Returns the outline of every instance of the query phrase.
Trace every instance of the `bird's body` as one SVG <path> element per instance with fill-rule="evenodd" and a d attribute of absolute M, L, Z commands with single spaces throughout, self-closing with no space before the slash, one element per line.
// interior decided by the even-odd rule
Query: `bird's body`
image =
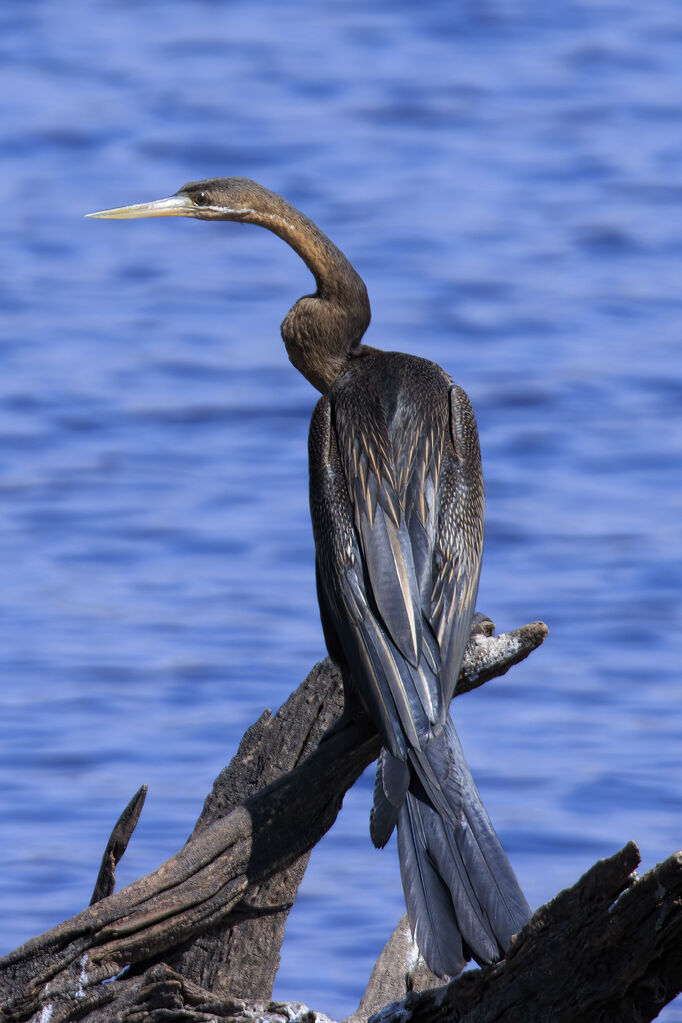
<path fill-rule="evenodd" d="M 443 725 L 454 690 L 461 657 L 470 628 L 482 550 L 483 492 L 475 424 L 467 398 L 436 365 L 410 355 L 375 351 L 351 362 L 313 412 L 310 437 L 310 496 L 321 607 L 327 643 L 341 663 L 347 662 L 351 679 L 362 677 L 359 692 L 380 732 L 385 748 L 404 761 L 410 748 L 419 748 Z"/>
<path fill-rule="evenodd" d="M 384 846 L 397 823 L 402 879 L 411 926 L 429 967 L 440 976 L 457 974 L 471 955 L 483 963 L 497 959 L 531 913 L 478 795 L 448 713 L 474 612 L 483 544 L 483 485 L 475 420 L 468 399 L 439 366 L 414 356 L 379 351 L 360 343 L 371 314 L 364 284 L 345 257 L 316 226 L 280 197 L 245 179 L 218 179 L 186 185 L 171 199 L 99 214 L 118 217 L 175 215 L 254 222 L 279 234 L 299 253 L 315 276 L 318 291 L 297 301 L 281 326 L 290 361 L 323 393 L 312 415 L 310 434 L 310 499 L 320 613 L 329 654 L 342 671 L 348 695 L 357 694 L 383 739 L 370 828 L 374 844 Z"/>
<path fill-rule="evenodd" d="M 529 914 L 527 906 L 478 795 L 448 713 L 473 617 L 483 543 L 483 489 L 476 421 L 465 393 L 435 364 L 404 354 L 374 351 L 350 362 L 315 408 L 310 429 L 310 495 L 321 615 L 330 656 L 341 666 L 346 686 L 356 691 L 379 730 L 384 748 L 378 766 L 370 830 L 376 846 L 385 845 L 397 823 L 402 877 L 411 924 L 419 946 L 433 973 L 455 976 L 472 954 L 483 963 L 496 960 Z"/>

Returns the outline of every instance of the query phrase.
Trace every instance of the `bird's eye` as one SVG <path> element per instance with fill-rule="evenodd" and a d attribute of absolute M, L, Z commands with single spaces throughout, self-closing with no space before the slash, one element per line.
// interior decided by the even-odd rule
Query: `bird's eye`
<path fill-rule="evenodd" d="M 195 205 L 204 206 L 209 204 L 209 197 L 206 191 L 201 191 L 194 194 L 194 201 Z"/>

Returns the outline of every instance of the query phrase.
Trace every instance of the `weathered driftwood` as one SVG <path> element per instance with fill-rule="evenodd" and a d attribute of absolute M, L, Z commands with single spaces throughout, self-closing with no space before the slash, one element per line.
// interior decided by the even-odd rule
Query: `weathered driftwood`
<path fill-rule="evenodd" d="M 142 785 L 127 805 L 118 820 L 109 838 L 102 860 L 100 869 L 90 902 L 91 905 L 112 894 L 115 887 L 115 868 L 122 857 L 139 819 L 147 795 L 147 785 Z"/>
<path fill-rule="evenodd" d="M 309 850 L 333 822 L 346 789 L 378 752 L 378 740 L 367 720 L 352 721 L 317 745 L 342 705 L 340 680 L 329 662 L 322 662 L 273 718 L 266 714 L 247 732 L 232 763 L 220 774 L 187 846 L 154 872 L 21 947 L 0 961 L 2 1019 L 88 1020 L 151 1019 L 290 1018 L 299 1010 L 265 1003 L 271 992 L 286 917 L 304 870 Z M 679 920 L 675 899 L 679 898 L 680 864 L 675 856 L 632 888 L 610 909 L 615 897 L 626 888 L 637 850 L 628 846 L 619 857 L 595 866 L 581 883 L 538 912 L 513 947 L 507 961 L 490 970 L 469 972 L 445 989 L 457 995 L 411 994 L 402 1012 L 444 1015 L 454 1020 L 511 1020 L 650 1019 L 680 988 Z M 456 696 L 507 670 L 542 642 L 547 629 L 539 622 L 495 639 L 492 624 L 483 618 L 473 630 Z M 414 965 L 414 948 L 404 925 L 376 967 L 359 1016 L 427 980 Z M 105 853 L 104 891 L 113 884 L 113 868 L 129 836 L 139 794 L 123 814 Z M 601 979 L 603 964 L 613 959 L 615 980 L 610 986 Z M 560 995 L 558 981 L 571 973 L 565 995 Z M 571 1015 L 559 1014 L 571 1004 Z"/>
<path fill-rule="evenodd" d="M 305 866 L 307 854 L 335 819 L 344 793 L 379 750 L 376 734 L 366 718 L 352 721 L 319 744 L 320 738 L 338 716 L 343 702 L 340 678 L 328 660 L 319 664 L 273 718 L 266 714 L 246 733 L 234 762 L 219 776 L 188 844 L 157 870 L 117 893 L 98 901 L 72 919 L 30 941 L 0 961 L 0 997 L 5 1018 L 24 1019 L 49 1003 L 54 1021 L 71 1018 L 71 1000 L 82 1010 L 90 996 L 110 998 L 111 986 L 98 983 L 118 974 L 123 967 L 171 960 L 191 981 L 195 978 L 218 994 L 234 996 L 233 987 L 249 988 L 235 993 L 251 998 L 269 996 L 279 955 L 284 919 L 293 900 Z M 504 671 L 541 643 L 547 629 L 538 623 L 494 639 L 491 623 L 483 618 L 475 625 L 458 686 L 463 692 Z M 120 821 L 105 852 L 107 885 L 114 881 L 112 847 L 120 845 Z M 251 942 L 254 928 L 258 930 L 255 956 Z"/>
<path fill-rule="evenodd" d="M 611 857 L 597 862 L 577 883 L 540 908 L 512 944 L 505 959 L 491 968 L 466 972 L 448 985 L 408 995 L 403 1001 L 384 1008 L 374 1021 L 409 1023 L 490 1023 L 503 1020 L 507 1023 L 642 1023 L 653 1019 L 682 988 L 682 853 L 678 852 L 639 879 L 633 874 L 639 863 L 639 851 L 633 842 Z"/>
<path fill-rule="evenodd" d="M 247 904 L 233 922 L 224 922 L 204 932 L 163 959 L 181 974 L 221 995 L 249 999 L 269 998 L 273 987 L 286 920 L 308 862 L 309 850 L 289 867 L 280 871 L 261 885 L 250 885 Z M 190 840 L 284 773 L 295 768 L 317 746 L 321 738 L 341 713 L 343 702 L 341 679 L 329 660 L 317 664 L 300 688 L 273 717 L 266 713 L 247 732 L 232 763 L 221 772 L 207 800 Z M 494 624 L 485 615 L 477 615 L 455 693 L 461 695 L 504 673 L 542 643 L 548 631 L 544 623 L 534 623 L 494 638 Z"/>
<path fill-rule="evenodd" d="M 164 961 L 184 976 L 219 995 L 255 1000 L 270 997 L 279 963 L 279 954 L 289 909 L 293 903 L 309 859 L 309 849 L 286 867 L 259 884 L 251 884 L 246 898 L 231 919 L 201 933 L 164 957 Z M 322 736 L 340 715 L 343 707 L 343 694 L 339 677 L 329 660 L 316 665 L 304 682 L 274 716 L 267 712 L 246 732 L 232 761 L 218 776 L 190 838 L 190 842 L 261 789 L 294 768 L 317 747 Z"/>
<path fill-rule="evenodd" d="M 122 968 L 172 959 L 185 975 L 192 974 L 223 995 L 233 979 L 255 969 L 260 998 L 269 996 L 279 953 L 283 918 L 292 902 L 310 849 L 333 823 L 346 790 L 378 753 L 378 738 L 367 718 L 358 717 L 318 743 L 330 724 L 338 717 L 343 701 L 340 678 L 328 660 L 319 664 L 273 718 L 266 714 L 248 731 L 232 764 L 219 776 L 188 844 L 160 868 L 26 944 L 0 961 L 0 994 L 5 1018 L 22 1020 L 49 1003 L 52 1023 L 73 1017 L 73 998 L 81 1016 L 86 998 L 110 998 L 111 985 L 99 983 L 119 973 Z M 460 679 L 463 692 L 506 670 L 542 642 L 547 628 L 538 623 L 494 639 L 490 622 L 484 619 L 475 624 Z M 248 943 L 238 932 L 249 921 L 268 920 L 269 915 L 280 919 L 260 935 L 260 953 L 266 966 L 248 960 Z M 233 934 L 218 935 L 208 954 L 197 938 L 226 925 Z M 225 942 L 235 939 L 237 967 L 224 964 Z M 260 887 L 271 878 L 276 883 L 267 890 Z"/>
<path fill-rule="evenodd" d="M 682 854 L 677 853 L 638 880 L 632 873 L 640 858 L 632 842 L 613 857 L 598 862 L 573 886 L 539 909 L 512 945 L 506 959 L 493 967 L 465 973 L 448 985 L 409 994 L 403 1001 L 385 1006 L 370 1023 L 539 1023 L 642 1023 L 653 1019 L 682 986 Z M 326 1023 L 326 1017 L 298 1003 L 279 1003 L 217 996 L 161 963 L 150 967 L 137 975 L 129 973 L 108 984 L 89 985 L 86 962 L 81 973 L 81 983 L 55 1001 L 44 1002 L 41 1019 L 58 1020 L 86 1019 L 88 1023 L 110 1023 L 114 1020 L 135 1023 L 212 1023 L 216 1021 L 279 1023 Z M 368 1018 L 360 1013 L 351 1020 Z"/>

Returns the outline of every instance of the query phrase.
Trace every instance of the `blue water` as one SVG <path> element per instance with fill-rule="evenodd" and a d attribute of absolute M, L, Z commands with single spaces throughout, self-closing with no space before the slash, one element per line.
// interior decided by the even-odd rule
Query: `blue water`
<path fill-rule="evenodd" d="M 0 901 L 0 947 L 6 950 L 85 906 L 109 829 L 140 782 L 151 786 L 141 823 L 118 873 L 121 885 L 154 868 L 184 842 L 214 777 L 263 707 L 277 707 L 324 651 L 315 598 L 306 475 L 306 425 L 317 395 L 287 363 L 278 325 L 294 300 L 312 287 L 308 271 L 279 239 L 250 227 L 182 221 L 96 222 L 82 219 L 87 211 L 165 196 L 189 179 L 232 173 L 254 177 L 304 209 L 348 253 L 367 283 L 374 310 L 369 342 L 438 360 L 468 390 L 478 416 L 487 482 L 487 541 L 479 605 L 503 630 L 542 617 L 552 630 L 544 647 L 508 676 L 457 702 L 457 724 L 479 785 L 532 905 L 538 905 L 633 837 L 647 869 L 682 845 L 681 525 L 682 414 L 682 10 L 676 0 L 647 5 L 634 0 L 405 2 L 104 2 L 28 0 L 0 12 L 2 212 L 0 420 Z M 276 993 L 341 1017 L 355 1008 L 376 955 L 403 909 L 395 849 L 377 853 L 368 841 L 369 777 L 349 794 L 334 830 L 316 850 L 288 927 Z M 682 1021 L 682 1008 L 670 1006 L 660 1019 Z"/>

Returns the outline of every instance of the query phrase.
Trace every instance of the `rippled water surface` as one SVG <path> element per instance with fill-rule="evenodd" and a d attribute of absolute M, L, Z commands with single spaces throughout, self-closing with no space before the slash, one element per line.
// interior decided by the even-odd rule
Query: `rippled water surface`
<path fill-rule="evenodd" d="M 250 227 L 183 221 L 93 222 L 84 212 L 169 195 L 186 180 L 225 174 L 252 176 L 301 206 L 345 250 L 367 282 L 374 312 L 369 342 L 436 359 L 468 390 L 478 415 L 487 484 L 487 542 L 479 604 L 504 630 L 541 617 L 552 629 L 545 646 L 508 676 L 457 702 L 457 726 L 485 799 L 532 905 L 538 905 L 633 837 L 647 869 L 682 845 L 680 625 L 682 234 L 682 9 L 676 1 L 489 2 L 180 3 L 27 0 L 0 13 L 4 100 L 1 116 L 3 178 L 0 406 L 0 896 L 0 944 L 4 951 L 79 910 L 88 901 L 109 827 L 141 781 L 151 786 L 141 823 L 118 873 L 121 885 L 154 868 L 185 840 L 213 778 L 264 706 L 277 707 L 324 651 L 315 598 L 306 473 L 306 426 L 317 395 L 287 363 L 278 325 L 295 298 L 312 288 L 309 273 L 279 239 Z M 356 1006 L 373 961 L 403 909 L 395 850 L 374 851 L 367 830 L 371 778 L 350 792 L 335 828 L 316 851 L 290 920 L 276 993 L 342 1017 Z M 674 1004 L 660 1018 L 682 1020 Z"/>

